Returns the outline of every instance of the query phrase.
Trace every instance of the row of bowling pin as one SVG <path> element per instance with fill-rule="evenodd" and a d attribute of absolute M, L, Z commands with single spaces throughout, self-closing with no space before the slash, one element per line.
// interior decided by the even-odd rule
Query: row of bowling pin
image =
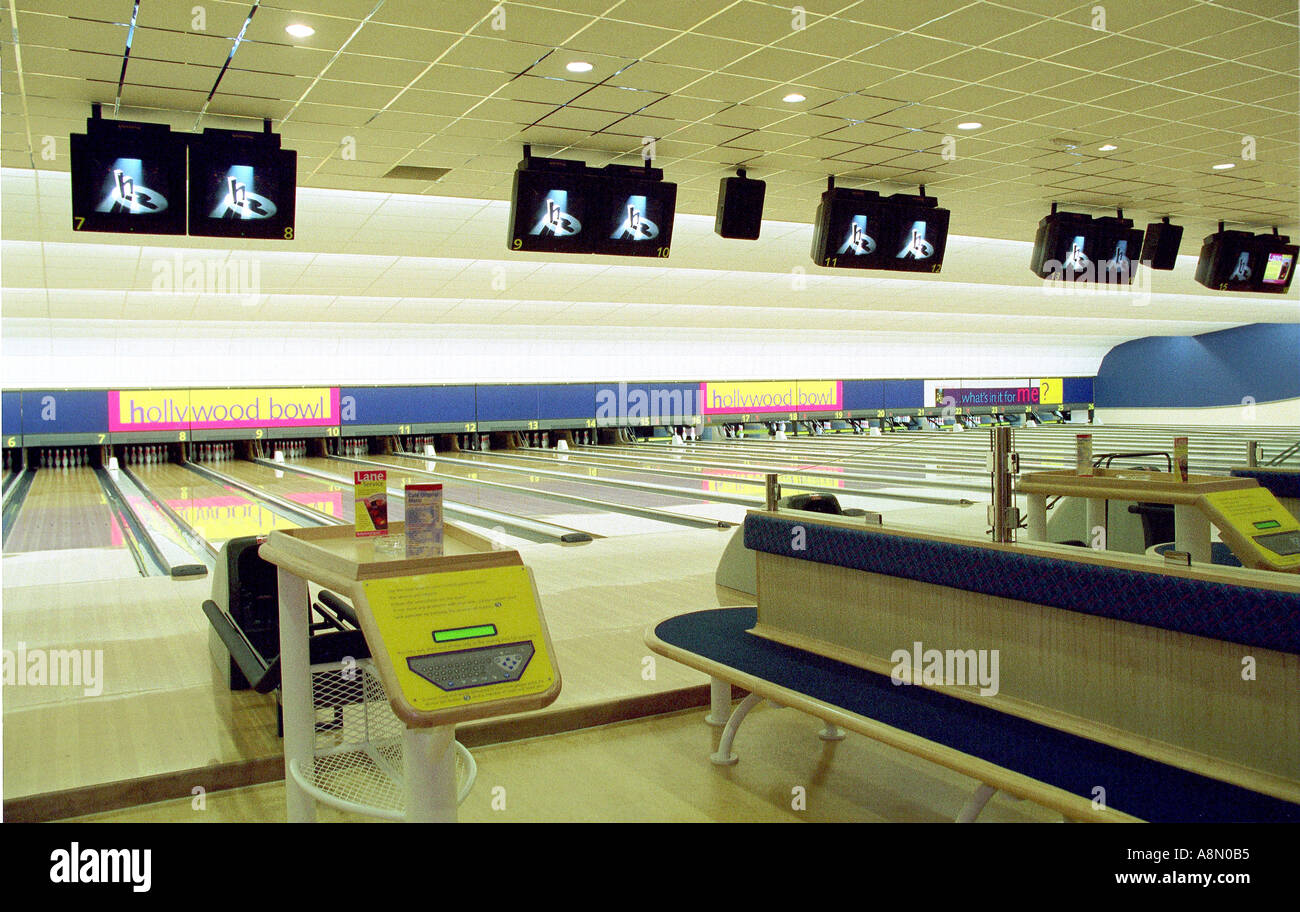
<path fill-rule="evenodd" d="M 549 432 L 524 432 L 524 441 L 526 446 L 545 448 L 550 448 L 550 436 Z"/>
<path fill-rule="evenodd" d="M 193 458 L 198 461 L 222 461 L 235 458 L 236 451 L 234 442 L 224 442 L 222 443 L 199 443 L 192 446 Z"/>
<path fill-rule="evenodd" d="M 436 436 L 428 435 L 430 436 L 415 436 L 403 437 L 400 442 L 403 450 L 407 452 L 415 452 L 424 453 L 427 446 L 436 446 Z"/>
<path fill-rule="evenodd" d="M 302 440 L 283 440 L 276 441 L 273 448 L 278 451 L 282 452 L 285 459 L 303 458 L 308 455 L 308 449 L 306 441 Z"/>
<path fill-rule="evenodd" d="M 40 466 L 46 468 L 68 468 L 90 465 L 90 451 L 86 448 L 62 448 L 60 449 L 41 449 L 40 454 Z M 17 458 L 15 458 L 15 468 L 17 463 Z"/>
<path fill-rule="evenodd" d="M 744 438 L 744 425 L 736 425 L 724 424 L 721 427 L 724 438 Z"/>
<path fill-rule="evenodd" d="M 463 451 L 469 450 L 484 451 L 490 450 L 490 435 L 484 434 L 461 434 L 458 439 L 459 449 Z"/>
<path fill-rule="evenodd" d="M 369 438 L 345 438 L 338 441 L 335 447 L 336 455 L 347 456 L 364 456 L 369 455 Z"/>
<path fill-rule="evenodd" d="M 169 461 L 169 456 L 166 444 L 155 444 L 151 445 L 136 445 L 123 447 L 122 452 L 123 458 L 127 464 L 159 464 Z"/>
<path fill-rule="evenodd" d="M 17 471 L 22 465 L 22 454 L 20 450 L 14 449 L 5 449 L 3 455 L 3 468 L 7 471 L 11 469 Z"/>

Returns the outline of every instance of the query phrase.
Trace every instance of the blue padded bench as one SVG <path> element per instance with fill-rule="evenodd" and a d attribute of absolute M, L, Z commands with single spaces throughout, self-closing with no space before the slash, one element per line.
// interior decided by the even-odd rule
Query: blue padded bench
<path fill-rule="evenodd" d="M 1171 756 L 1138 740 L 1111 744 L 1096 727 L 1085 724 L 1072 731 L 931 687 L 895 685 L 889 676 L 805 647 L 801 641 L 783 642 L 763 626 L 764 585 L 760 568 L 759 608 L 732 608 L 693 612 L 665 620 L 647 632 L 647 643 L 655 651 L 709 674 L 714 680 L 714 723 L 727 707 L 731 683 L 751 692 L 731 715 L 714 763 L 734 763 L 730 745 L 743 718 L 762 698 L 799 709 L 828 722 L 825 738 L 839 725 L 944 765 L 983 782 L 957 819 L 971 821 L 997 789 L 1028 798 L 1078 820 L 1140 820 L 1166 822 L 1300 822 L 1300 787 L 1294 773 L 1266 776 L 1268 791 L 1252 787 L 1262 781 L 1210 761 L 1208 767 L 1168 762 Z M 1272 575 L 1253 570 L 1169 574 L 1139 562 L 1060 557 L 1044 551 L 895 533 L 817 517 L 754 512 L 744 522 L 744 545 L 759 553 L 760 565 L 767 554 L 1041 606 L 1282 653 L 1300 654 L 1300 593 L 1292 583 L 1255 583 Z M 863 576 L 863 614 L 869 618 L 872 577 Z M 782 594 L 786 610 L 798 612 L 802 594 Z M 1097 784 L 1105 787 L 1105 810 L 1092 806 Z M 1285 656 L 1273 656 L 1286 672 L 1294 676 L 1296 665 Z M 791 543 L 798 529 L 805 530 L 800 551 L 792 551 Z"/>
<path fill-rule="evenodd" d="M 1230 471 L 1231 476 L 1252 478 L 1278 498 L 1300 499 L 1300 472 L 1287 472 L 1271 471 L 1265 468 L 1235 468 Z"/>
<path fill-rule="evenodd" d="M 821 703 L 947 747 L 1091 802 L 1093 786 L 1106 782 L 1106 805 L 1123 813 L 1150 822 L 1300 822 L 1300 805 L 1263 795 L 944 694 L 928 688 L 895 686 L 889 677 L 748 633 L 757 620 L 754 607 L 702 610 L 660 622 L 652 631 L 660 642 Z"/>

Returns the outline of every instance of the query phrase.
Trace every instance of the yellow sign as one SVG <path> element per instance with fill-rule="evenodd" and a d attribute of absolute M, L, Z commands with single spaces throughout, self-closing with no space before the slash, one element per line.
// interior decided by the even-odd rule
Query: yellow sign
<path fill-rule="evenodd" d="M 706 382 L 701 385 L 701 410 L 704 415 L 724 414 L 729 415 L 743 415 L 754 413 L 828 411 L 842 410 L 842 382 L 834 380 L 819 381 L 786 381 Z"/>
<path fill-rule="evenodd" d="M 308 388 L 154 390 L 113 390 L 108 393 L 109 430 L 113 432 L 185 430 L 196 429 L 235 429 L 261 427 L 313 427 L 337 425 L 340 419 L 338 387 Z"/>
<path fill-rule="evenodd" d="M 1040 391 L 1039 404 L 1044 405 L 1059 405 L 1063 403 L 1063 378 L 1040 379 L 1039 387 Z"/>
<path fill-rule="evenodd" d="M 418 712 L 431 712 L 541 694 L 554 689 L 558 683 L 528 569 L 518 565 L 370 580 L 363 583 L 365 597 L 405 702 Z"/>

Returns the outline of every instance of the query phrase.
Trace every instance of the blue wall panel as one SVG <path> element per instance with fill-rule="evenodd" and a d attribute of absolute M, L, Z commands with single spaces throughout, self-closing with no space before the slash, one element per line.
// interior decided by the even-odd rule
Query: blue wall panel
<path fill-rule="evenodd" d="M 850 380 L 843 383 L 843 406 L 845 410 L 872 410 L 885 408 L 885 380 Z"/>
<path fill-rule="evenodd" d="M 438 387 L 346 387 L 339 389 L 343 425 L 373 425 L 448 422 L 473 422 L 475 418 L 475 398 L 473 385 Z"/>
<path fill-rule="evenodd" d="M 601 385 L 595 389 L 596 417 L 603 422 L 619 422 L 623 420 L 639 423 L 642 418 L 652 419 L 652 423 L 670 423 L 674 420 L 701 415 L 700 383 L 652 383 L 638 382 Z"/>
<path fill-rule="evenodd" d="M 46 391 L 22 391 L 22 431 L 24 435 L 71 433 L 108 433 L 108 404 L 106 391 L 67 390 L 50 390 Z"/>
<path fill-rule="evenodd" d="M 556 384 L 538 386 L 538 413 L 541 420 L 579 419 L 586 420 L 594 417 L 596 405 L 596 384 Z"/>
<path fill-rule="evenodd" d="M 1093 403 L 1093 378 L 1065 377 L 1063 381 L 1063 403 Z"/>
<path fill-rule="evenodd" d="M 1300 324 L 1257 324 L 1190 337 L 1150 337 L 1126 342 L 1113 348 L 1104 358 L 1095 381 L 1095 402 L 1098 407 L 1209 407 L 1241 404 L 1248 397 L 1259 403 L 1300 397 Z"/>
<path fill-rule="evenodd" d="M 915 408 L 924 407 L 928 404 L 924 400 L 925 384 L 924 380 L 885 380 L 884 385 L 885 408 Z"/>
<path fill-rule="evenodd" d="M 478 421 L 516 421 L 537 420 L 539 402 L 538 387 L 534 385 L 478 385 L 476 389 L 476 409 Z"/>
<path fill-rule="evenodd" d="M 0 431 L 4 436 L 17 435 L 21 433 L 21 394 L 16 391 L 4 391 L 0 403 L 0 417 L 2 417 L 2 427 Z"/>

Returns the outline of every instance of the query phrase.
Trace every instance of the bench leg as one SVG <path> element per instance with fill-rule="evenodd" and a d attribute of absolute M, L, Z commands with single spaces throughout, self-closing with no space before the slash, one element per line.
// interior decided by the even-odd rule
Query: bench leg
<path fill-rule="evenodd" d="M 981 783 L 975 791 L 955 820 L 958 823 L 971 823 L 975 821 L 988 802 L 997 791 L 994 787 Z"/>
<path fill-rule="evenodd" d="M 846 736 L 844 731 L 834 724 L 829 722 L 824 722 L 824 726 L 822 730 L 818 732 L 818 736 L 821 740 L 829 742 L 836 742 L 844 740 Z"/>
<path fill-rule="evenodd" d="M 717 751 L 710 756 L 710 761 L 716 765 L 730 766 L 735 764 L 739 758 L 731 752 L 732 744 L 739 727 L 748 713 L 762 701 L 762 697 L 751 693 L 745 697 L 732 713 L 725 726 Z"/>
<path fill-rule="evenodd" d="M 721 727 L 725 725 L 731 710 L 731 684 L 713 676 L 710 681 L 710 712 L 706 715 L 705 720 L 708 725 Z"/>

